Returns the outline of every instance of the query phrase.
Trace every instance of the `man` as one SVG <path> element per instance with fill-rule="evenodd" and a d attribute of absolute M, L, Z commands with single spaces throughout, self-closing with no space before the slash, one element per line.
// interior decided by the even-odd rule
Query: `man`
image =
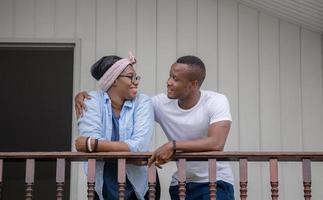
<path fill-rule="evenodd" d="M 148 165 L 154 163 L 159 166 L 168 162 L 176 151 L 188 152 L 209 151 L 223 151 L 224 145 L 230 129 L 231 121 L 231 117 L 228 100 L 224 95 L 215 92 L 199 90 L 205 78 L 205 68 L 204 64 L 198 57 L 192 56 L 184 56 L 179 58 L 171 67 L 169 77 L 167 81 L 167 96 L 164 94 L 160 94 L 152 98 L 156 122 L 160 124 L 169 141 L 154 151 L 152 156 L 149 161 Z M 202 200 L 210 198 L 209 193 L 208 167 L 207 162 L 187 162 L 186 169 L 186 200 Z M 217 162 L 217 200 L 234 200 L 233 181 L 233 175 L 229 164 L 222 162 Z M 169 190 L 172 200 L 179 200 L 178 191 L 178 171 L 174 173 Z M 80 94 L 76 99 L 83 100 L 85 96 Z M 80 103 L 78 103 L 77 107 L 81 107 Z"/>

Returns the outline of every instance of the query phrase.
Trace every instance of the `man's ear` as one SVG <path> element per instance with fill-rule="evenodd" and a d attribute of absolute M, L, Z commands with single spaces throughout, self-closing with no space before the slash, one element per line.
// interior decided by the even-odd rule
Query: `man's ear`
<path fill-rule="evenodd" d="M 199 88 L 199 85 L 198 80 L 194 80 L 192 81 L 191 82 L 193 87 L 195 88 Z"/>

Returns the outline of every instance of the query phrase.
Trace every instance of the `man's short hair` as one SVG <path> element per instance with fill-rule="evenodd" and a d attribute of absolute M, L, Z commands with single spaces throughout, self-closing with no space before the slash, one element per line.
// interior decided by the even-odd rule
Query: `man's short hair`
<path fill-rule="evenodd" d="M 205 66 L 202 60 L 199 58 L 195 56 L 189 55 L 185 56 L 183 56 L 177 59 L 176 63 L 186 64 L 190 66 L 191 68 L 190 79 L 193 80 L 197 80 L 200 88 L 204 80 L 206 75 L 206 71 Z"/>

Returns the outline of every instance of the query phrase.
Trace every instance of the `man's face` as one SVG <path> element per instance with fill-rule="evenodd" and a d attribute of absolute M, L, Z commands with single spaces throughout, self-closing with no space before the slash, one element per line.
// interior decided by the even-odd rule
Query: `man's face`
<path fill-rule="evenodd" d="M 168 98 L 173 99 L 184 99 L 190 94 L 192 87 L 192 83 L 189 78 L 190 72 L 190 68 L 187 64 L 175 63 L 171 66 L 169 77 L 167 81 L 167 94 Z"/>

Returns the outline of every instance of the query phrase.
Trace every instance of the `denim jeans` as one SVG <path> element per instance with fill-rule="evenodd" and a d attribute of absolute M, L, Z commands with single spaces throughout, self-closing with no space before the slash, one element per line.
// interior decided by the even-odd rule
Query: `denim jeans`
<path fill-rule="evenodd" d="M 156 170 L 156 193 L 155 191 L 156 198 L 154 199 L 159 200 L 160 200 L 161 191 L 160 186 L 159 176 Z M 138 199 L 133 191 L 132 195 L 126 200 L 138 200 Z M 146 199 L 144 200 L 148 200 L 149 198 L 149 191 L 146 192 L 148 193 L 146 193 L 144 198 Z M 95 191 L 95 195 L 94 200 L 100 200 L 98 195 Z M 117 190 L 116 193 L 118 192 Z"/>
<path fill-rule="evenodd" d="M 186 183 L 186 200 L 208 200 L 210 199 L 209 188 L 209 183 L 203 183 L 189 182 L 191 183 Z M 218 200 L 234 200 L 234 192 L 233 185 L 229 183 L 222 181 L 216 181 L 217 185 L 216 198 Z M 178 185 L 177 185 L 169 187 L 169 192 L 172 200 L 179 200 L 178 189 L 179 189 Z"/>

